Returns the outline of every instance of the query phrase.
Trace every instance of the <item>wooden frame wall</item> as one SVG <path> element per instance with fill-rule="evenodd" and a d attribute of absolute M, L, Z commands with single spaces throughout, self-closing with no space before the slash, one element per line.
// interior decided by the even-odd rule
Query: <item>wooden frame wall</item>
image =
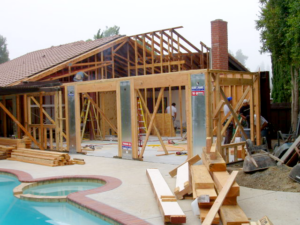
<path fill-rule="evenodd" d="M 251 132 L 249 137 L 253 142 L 256 138 L 256 144 L 261 145 L 261 139 L 260 126 L 254 126 L 254 114 L 256 114 L 256 124 L 260 124 L 260 83 L 259 85 L 260 77 L 259 73 L 241 72 L 230 71 L 210 70 L 207 79 L 207 90 L 209 90 L 209 97 L 207 97 L 207 137 L 212 140 L 214 135 L 217 137 L 216 148 L 223 157 L 228 163 L 228 149 L 233 147 L 235 154 L 234 160 L 237 160 L 236 154 L 238 144 L 232 144 L 222 145 L 222 140 L 227 128 L 231 121 L 235 122 L 241 133 L 247 136 L 240 122 L 237 118 L 238 114 L 237 112 L 240 108 L 244 99 L 248 99 L 250 106 L 250 126 Z M 224 116 L 223 111 L 223 105 L 225 104 L 229 105 L 230 113 Z M 241 142 L 240 144 L 242 148 L 242 156 L 245 157 L 244 148 L 245 142 Z M 227 97 L 232 96 L 232 105 L 227 101 Z M 209 149 L 207 149 L 208 153 Z"/>

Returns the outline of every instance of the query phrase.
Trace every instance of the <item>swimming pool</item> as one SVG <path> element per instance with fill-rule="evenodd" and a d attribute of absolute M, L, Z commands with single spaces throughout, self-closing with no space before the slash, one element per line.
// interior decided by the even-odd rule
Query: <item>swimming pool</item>
<path fill-rule="evenodd" d="M 13 195 L 13 189 L 20 184 L 19 180 L 13 176 L 0 174 L 0 225 L 17 225 L 21 224 L 36 225 L 46 224 L 59 225 L 94 225 L 99 224 L 104 225 L 113 224 L 115 223 L 110 223 L 88 213 L 66 202 L 60 203 L 50 203 L 25 201 L 17 198 Z"/>
<path fill-rule="evenodd" d="M 88 181 L 90 182 L 82 182 L 74 180 L 75 181 L 70 180 L 72 181 L 64 182 L 60 182 L 41 184 L 41 185 L 30 187 L 33 185 L 29 185 L 29 187 L 22 192 L 25 194 L 29 194 L 41 196 L 66 196 L 74 192 L 82 191 L 100 187 L 104 184 L 96 182 Z M 38 184 L 41 182 L 37 183 Z"/>

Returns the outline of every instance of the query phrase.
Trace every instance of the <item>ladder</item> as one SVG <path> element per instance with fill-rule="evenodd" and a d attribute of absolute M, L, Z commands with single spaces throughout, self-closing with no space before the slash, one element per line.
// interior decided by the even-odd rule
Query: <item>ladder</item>
<path fill-rule="evenodd" d="M 91 106 L 91 101 L 86 97 L 84 95 L 84 101 L 81 113 L 81 122 L 82 126 L 81 139 L 83 139 L 86 127 L 87 121 L 91 121 L 91 126 L 93 134 L 95 138 L 100 137 L 100 139 L 102 139 L 102 135 L 99 123 L 99 119 L 94 106 L 92 104 Z M 95 121 L 96 123 L 96 129 L 95 126 Z M 93 116 L 92 114 L 93 111 Z"/>
<path fill-rule="evenodd" d="M 138 98 L 137 105 L 137 111 L 138 127 L 138 134 L 139 136 L 143 134 L 146 134 L 147 133 L 147 129 L 144 113 L 142 105 L 140 98 Z"/>

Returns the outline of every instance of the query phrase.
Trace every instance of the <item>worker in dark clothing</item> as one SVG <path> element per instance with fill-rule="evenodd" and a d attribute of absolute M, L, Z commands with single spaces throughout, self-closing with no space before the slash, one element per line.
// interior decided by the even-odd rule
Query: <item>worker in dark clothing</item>
<path fill-rule="evenodd" d="M 250 106 L 247 99 L 244 99 L 243 102 L 243 104 L 241 108 L 240 109 L 239 113 L 240 115 L 247 124 L 246 127 L 249 128 L 250 124 Z"/>
<path fill-rule="evenodd" d="M 234 127 L 233 122 L 230 122 L 230 123 L 227 128 L 226 131 L 225 135 L 225 139 L 224 144 L 229 144 L 231 141 L 233 133 L 233 129 Z M 229 108 L 226 104 L 223 106 L 224 116 L 225 116 L 230 112 Z M 232 97 L 228 97 L 227 99 L 231 105 L 232 99 Z M 223 123 L 226 124 L 227 120 Z"/>

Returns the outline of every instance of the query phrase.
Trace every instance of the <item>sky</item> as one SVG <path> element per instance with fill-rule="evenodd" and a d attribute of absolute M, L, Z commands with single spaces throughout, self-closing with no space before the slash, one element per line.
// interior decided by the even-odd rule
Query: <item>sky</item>
<path fill-rule="evenodd" d="M 255 22 L 258 18 L 260 9 L 259 0 L 147 0 L 114 0 L 108 1 L 96 0 L 1 0 L 0 15 L 0 34 L 5 37 L 7 41 L 10 60 L 30 52 L 50 47 L 82 40 L 92 39 L 99 29 L 116 25 L 120 27 L 120 34 L 131 35 L 169 28 L 183 26 L 178 32 L 200 49 L 200 41 L 211 47 L 211 20 L 222 19 L 228 22 L 228 49 L 234 53 L 241 48 L 243 54 L 247 56 L 246 67 L 253 72 L 260 70 L 271 70 L 270 54 L 259 54 L 261 45 L 259 32 L 255 28 Z"/>

